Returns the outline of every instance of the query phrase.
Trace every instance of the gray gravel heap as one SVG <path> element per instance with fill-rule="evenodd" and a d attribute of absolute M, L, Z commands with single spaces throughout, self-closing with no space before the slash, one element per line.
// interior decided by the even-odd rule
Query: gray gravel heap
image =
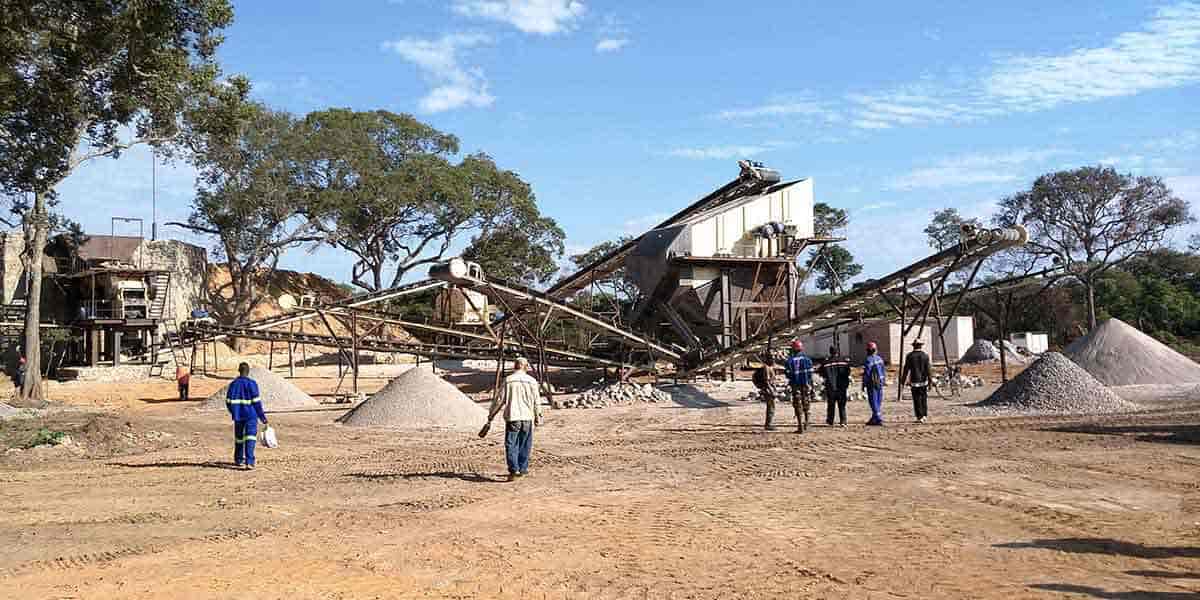
<path fill-rule="evenodd" d="M 251 367 L 249 377 L 257 383 L 264 410 L 272 412 L 317 407 L 320 403 L 284 378 L 266 369 L 259 367 Z M 225 409 L 225 402 L 229 385 L 227 384 L 206 399 L 201 408 L 207 410 Z"/>
<path fill-rule="evenodd" d="M 1200 365 L 1150 336 L 1118 319 L 1108 319 L 1086 336 L 1078 339 L 1065 350 L 1064 354 L 1100 381 L 1111 386 L 1140 385 L 1187 385 L 1200 383 Z"/>
<path fill-rule="evenodd" d="M 1121 398 L 1065 356 L 1056 352 L 1047 352 L 1038 360 L 976 406 L 1028 411 L 1079 414 L 1110 413 L 1127 412 L 1137 410 L 1139 406 Z"/>
<path fill-rule="evenodd" d="M 611 405 L 619 405 L 637 403 L 650 403 L 667 402 L 672 399 L 669 393 L 656 389 L 650 384 L 638 384 L 630 382 L 617 382 L 589 389 L 573 398 L 555 398 L 550 402 L 553 408 L 600 408 Z"/>
<path fill-rule="evenodd" d="M 990 341 L 981 339 L 974 342 L 963 355 L 958 362 L 963 363 L 974 363 L 998 361 L 1000 358 L 1000 350 Z M 1025 364 L 1028 362 L 1026 358 L 1013 350 L 1016 348 L 1006 341 L 1005 346 L 1008 351 L 1006 355 L 1006 361 L 1018 364 Z"/>
<path fill-rule="evenodd" d="M 435 374 L 428 367 L 420 366 L 410 369 L 393 380 L 365 401 L 337 420 L 346 426 L 392 428 L 415 430 L 427 429 L 478 430 L 487 420 L 487 411 L 461 392 L 456 387 Z"/>

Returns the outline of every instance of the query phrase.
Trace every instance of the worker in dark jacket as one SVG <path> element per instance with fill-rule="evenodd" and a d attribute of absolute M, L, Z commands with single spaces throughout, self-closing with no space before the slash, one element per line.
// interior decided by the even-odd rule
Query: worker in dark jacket
<path fill-rule="evenodd" d="M 752 381 L 760 395 L 767 403 L 765 423 L 764 428 L 768 431 L 774 431 L 773 421 L 776 405 L 776 392 L 773 380 L 773 369 L 769 353 L 764 352 L 759 356 L 760 366 L 753 372 Z"/>
<path fill-rule="evenodd" d="M 249 365 L 243 361 L 238 368 L 239 376 L 228 386 L 226 404 L 234 423 L 234 435 L 235 439 L 234 460 L 236 466 L 250 470 L 255 468 L 255 449 L 257 434 L 257 427 L 259 420 L 264 425 L 268 423 L 260 398 L 257 383 L 249 377 Z"/>
<path fill-rule="evenodd" d="M 905 357 L 903 371 L 901 375 L 901 384 L 910 386 L 915 416 L 918 423 L 927 423 L 928 405 L 928 387 L 930 383 L 930 357 L 922 350 L 923 342 L 917 339 L 913 344 L 913 350 Z"/>
<path fill-rule="evenodd" d="M 827 404 L 827 425 L 834 426 L 835 408 L 843 428 L 847 426 L 847 418 L 846 413 L 848 389 L 851 370 L 850 364 L 845 358 L 841 357 L 838 348 L 834 347 L 829 350 L 828 358 L 821 364 L 819 371 L 825 383 L 825 397 Z"/>
<path fill-rule="evenodd" d="M 813 366 L 810 358 L 805 355 L 803 344 L 800 340 L 792 340 L 790 355 L 785 364 L 785 372 L 787 376 L 794 410 L 797 421 L 797 428 L 796 433 L 803 433 L 809 424 L 810 405 L 813 395 L 812 377 L 813 373 Z"/>

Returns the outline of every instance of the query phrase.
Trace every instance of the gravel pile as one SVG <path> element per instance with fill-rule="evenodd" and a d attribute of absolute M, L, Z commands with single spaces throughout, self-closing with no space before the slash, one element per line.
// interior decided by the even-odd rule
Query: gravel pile
<path fill-rule="evenodd" d="M 282 377 L 266 369 L 259 367 L 251 367 L 249 377 L 257 382 L 264 410 L 271 412 L 315 407 L 320 406 L 319 402 Z M 206 399 L 201 408 L 207 410 L 226 409 L 226 397 L 229 385 L 227 384 Z"/>
<path fill-rule="evenodd" d="M 956 383 L 960 389 L 968 389 L 977 387 L 981 387 L 986 384 L 981 377 L 964 375 L 960 374 L 952 377 L 945 373 L 941 373 L 933 377 L 933 383 L 935 387 L 950 389 L 951 384 Z"/>
<path fill-rule="evenodd" d="M 1086 336 L 1078 339 L 1065 350 L 1064 354 L 1100 381 L 1111 386 L 1140 385 L 1187 385 L 1200 383 L 1200 365 L 1136 328 L 1114 318 L 1104 322 Z"/>
<path fill-rule="evenodd" d="M 588 389 L 574 398 L 556 398 L 551 401 L 552 407 L 557 409 L 574 408 L 599 408 L 612 405 L 667 402 L 671 400 L 670 394 L 661 390 L 657 390 L 650 384 L 639 384 L 628 382 L 618 382 Z"/>
<path fill-rule="evenodd" d="M 456 387 L 432 372 L 428 367 L 413 367 L 394 379 L 365 401 L 337 420 L 346 426 L 392 428 L 415 430 L 435 428 L 469 431 L 478 430 L 487 419 L 487 411 L 461 392 Z"/>
<path fill-rule="evenodd" d="M 16 416 L 21 413 L 21 410 L 3 403 L 0 403 L 0 419 L 12 417 Z"/>
<path fill-rule="evenodd" d="M 981 339 L 976 341 L 963 355 L 958 362 L 963 363 L 970 363 L 991 362 L 1000 360 L 1000 350 L 990 341 Z M 1006 356 L 1006 361 L 1021 364 L 1028 363 L 1027 359 L 1016 351 L 1016 347 L 1005 341 L 1004 345 L 1007 351 Z"/>
<path fill-rule="evenodd" d="M 1139 406 L 1123 399 L 1061 353 L 1047 352 L 1038 360 L 976 406 L 1031 411 L 1075 414 L 1112 413 L 1136 411 Z"/>

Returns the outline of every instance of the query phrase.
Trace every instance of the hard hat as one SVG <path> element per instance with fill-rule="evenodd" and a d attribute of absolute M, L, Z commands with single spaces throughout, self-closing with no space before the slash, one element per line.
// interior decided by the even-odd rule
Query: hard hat
<path fill-rule="evenodd" d="M 791 350 L 801 351 L 804 347 L 803 342 L 798 339 L 796 339 L 791 342 Z"/>
<path fill-rule="evenodd" d="M 877 350 L 877 346 L 876 342 L 872 341 L 867 343 L 867 350 L 872 351 L 873 351 Z"/>

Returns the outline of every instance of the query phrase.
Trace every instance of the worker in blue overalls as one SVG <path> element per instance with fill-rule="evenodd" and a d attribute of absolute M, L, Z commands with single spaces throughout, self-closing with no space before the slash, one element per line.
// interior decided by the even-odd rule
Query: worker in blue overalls
<path fill-rule="evenodd" d="M 864 363 L 862 379 L 862 386 L 867 395 L 872 414 L 871 419 L 867 422 L 868 426 L 883 426 L 882 407 L 883 390 L 886 384 L 886 372 L 884 362 L 878 353 L 877 344 L 870 341 L 867 345 L 868 355 Z"/>
<path fill-rule="evenodd" d="M 260 420 L 263 425 L 268 423 L 260 398 L 257 383 L 249 377 L 250 366 L 244 362 L 238 366 L 239 375 L 228 387 L 226 404 L 234 423 L 234 460 L 236 467 L 248 470 L 255 469 L 255 449 L 257 434 L 257 425 Z"/>
<path fill-rule="evenodd" d="M 811 359 L 805 355 L 803 343 L 799 340 L 792 340 L 790 355 L 785 364 L 785 369 L 790 389 L 794 411 L 797 419 L 797 428 L 796 433 L 804 433 L 809 423 L 810 406 L 813 396 L 813 365 Z"/>

